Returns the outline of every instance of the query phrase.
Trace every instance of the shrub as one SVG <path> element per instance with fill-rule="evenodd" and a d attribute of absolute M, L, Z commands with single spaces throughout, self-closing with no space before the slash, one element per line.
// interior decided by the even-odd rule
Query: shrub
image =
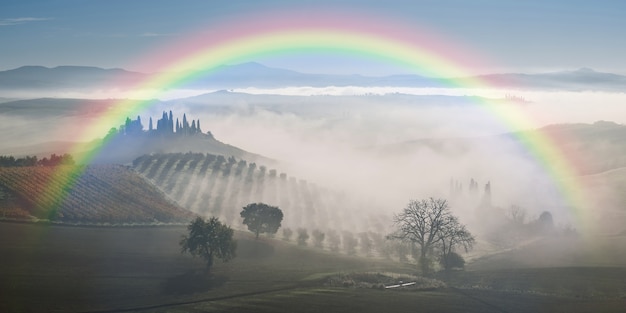
<path fill-rule="evenodd" d="M 309 238 L 309 236 L 307 230 L 303 228 L 299 228 L 298 230 L 298 234 L 297 241 L 298 245 L 302 246 L 306 246 L 307 245 L 307 241 Z"/>

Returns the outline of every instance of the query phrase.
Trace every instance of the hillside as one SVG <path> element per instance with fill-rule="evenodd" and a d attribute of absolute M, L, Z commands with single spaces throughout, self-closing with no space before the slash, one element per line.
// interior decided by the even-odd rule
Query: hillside
<path fill-rule="evenodd" d="M 240 209 L 249 203 L 261 202 L 279 206 L 284 212 L 285 216 L 282 226 L 294 229 L 300 228 L 342 231 L 358 232 L 371 231 L 383 233 L 386 231 L 382 225 L 387 225 L 390 217 L 371 214 L 373 208 L 365 203 L 357 203 L 344 194 L 326 189 L 313 183 L 291 177 L 262 165 L 231 157 L 227 159 L 223 157 L 209 154 L 189 153 L 179 154 L 159 154 L 142 156 L 133 162 L 134 169 L 145 177 L 182 206 L 198 214 L 217 216 L 226 223 L 241 228 Z"/>
<path fill-rule="evenodd" d="M 2 218 L 30 219 L 41 219 L 64 223 L 79 223 L 84 224 L 109 223 L 113 224 L 185 223 L 193 218 L 193 214 L 172 203 L 156 188 L 147 182 L 139 175 L 127 167 L 119 165 L 93 165 L 85 167 L 83 174 L 77 174 L 76 167 L 70 166 L 44 167 L 46 166 L 0 168 L 0 212 Z M 75 180 L 68 189 L 64 187 L 61 182 L 69 178 Z"/>
<path fill-rule="evenodd" d="M 580 175 L 590 175 L 624 167 L 626 167 L 626 140 L 626 125 L 605 121 L 598 121 L 592 124 L 579 123 L 573 124 L 553 124 L 538 129 L 504 134 L 497 136 L 437 138 L 424 138 L 386 145 L 367 147 L 363 150 L 378 153 L 385 153 L 404 154 L 421 149 L 431 150 L 439 154 L 454 156 L 462 155 L 477 147 L 502 147 L 503 143 L 510 143 L 512 148 L 517 146 L 516 154 L 532 158 L 527 151 L 519 147 L 518 142 L 532 147 L 533 143 L 524 141 L 537 136 L 550 138 L 553 144 L 565 155 L 575 162 Z M 560 162 L 561 160 L 555 159 L 550 162 Z"/>
<path fill-rule="evenodd" d="M 129 164 L 135 159 L 143 155 L 155 153 L 174 153 L 185 152 L 206 153 L 233 156 L 266 163 L 274 163 L 270 159 L 248 152 L 244 150 L 222 142 L 216 139 L 212 135 L 202 134 L 196 134 L 184 137 L 168 136 L 120 136 L 107 140 L 103 140 L 101 147 L 92 162 L 100 164 Z"/>
<path fill-rule="evenodd" d="M 599 121 L 592 124 L 574 124 L 552 125 L 536 130 L 536 131 L 551 137 L 565 155 L 574 157 L 579 166 L 580 174 L 584 175 L 604 172 L 626 166 L 626 143 L 623 138 L 626 138 L 626 125 L 618 124 L 613 122 Z"/>

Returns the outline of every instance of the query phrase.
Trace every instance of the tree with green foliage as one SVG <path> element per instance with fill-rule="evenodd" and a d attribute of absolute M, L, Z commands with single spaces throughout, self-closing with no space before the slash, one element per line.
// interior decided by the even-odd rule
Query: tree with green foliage
<path fill-rule="evenodd" d="M 325 237 L 325 233 L 320 231 L 320 230 L 315 229 L 312 233 L 314 245 L 314 247 L 319 248 L 323 248 L 323 244 Z"/>
<path fill-rule="evenodd" d="M 334 252 L 339 252 L 340 248 L 341 240 L 340 234 L 335 230 L 334 229 L 330 229 L 329 231 L 328 229 L 328 237 L 327 241 L 329 246 L 329 249 Z"/>
<path fill-rule="evenodd" d="M 244 207 L 240 214 L 243 219 L 243 224 L 246 225 L 251 232 L 255 233 L 256 238 L 258 239 L 260 233 L 275 234 L 280 227 L 283 217 L 283 213 L 278 207 L 272 206 L 262 203 L 251 203 Z"/>
<path fill-rule="evenodd" d="M 463 269 L 465 265 L 465 261 L 463 257 L 459 254 L 455 252 L 451 252 L 445 257 L 442 255 L 440 255 L 439 260 L 439 264 L 447 271 L 448 271 L 455 268 L 459 269 Z"/>
<path fill-rule="evenodd" d="M 348 231 L 344 231 L 342 234 L 342 240 L 344 251 L 349 255 L 356 255 L 357 251 L 356 249 L 358 245 L 358 240 L 354 235 L 353 233 Z"/>
<path fill-rule="evenodd" d="M 282 233 L 283 231 L 283 239 L 286 241 L 290 241 L 293 234 L 293 231 L 289 228 L 283 228 Z"/>
<path fill-rule="evenodd" d="M 301 246 L 307 246 L 307 242 L 310 236 L 309 237 L 308 231 L 304 228 L 300 228 L 296 231 L 298 232 L 297 240 L 297 244 Z"/>
<path fill-rule="evenodd" d="M 237 242 L 233 238 L 234 231 L 228 226 L 221 223 L 217 218 L 212 217 L 208 220 L 198 217 L 188 225 L 189 235 L 185 235 L 180 242 L 182 249 L 182 253 L 189 253 L 194 257 L 198 256 L 204 259 L 207 263 L 206 272 L 208 273 L 213 265 L 215 257 L 226 262 L 235 257 Z"/>

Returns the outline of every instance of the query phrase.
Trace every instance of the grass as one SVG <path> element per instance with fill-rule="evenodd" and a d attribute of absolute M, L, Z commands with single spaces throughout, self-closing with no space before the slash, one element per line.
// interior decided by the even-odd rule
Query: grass
<path fill-rule="evenodd" d="M 447 284 L 426 290 L 415 289 L 387 290 L 361 287 L 357 284 L 347 287 L 328 285 L 328 280 L 334 277 L 348 277 L 354 280 L 370 281 L 374 286 L 380 280 L 415 276 L 415 266 L 381 260 L 336 255 L 275 240 L 264 239 L 256 240 L 249 233 L 236 233 L 239 242 L 238 257 L 229 263 L 218 263 L 209 275 L 202 275 L 204 264 L 199 260 L 180 254 L 179 238 L 187 230 L 183 227 L 120 228 L 92 228 L 10 223 L 0 223 L 0 312 L 121 312 L 130 310 L 152 312 L 318 312 L 350 311 L 367 312 L 407 311 L 452 312 L 585 312 L 593 311 L 624 312 L 625 268 L 562 268 L 491 270 L 486 269 L 455 273 L 445 279 Z M 480 288 L 474 288 L 479 283 L 484 285 Z"/>

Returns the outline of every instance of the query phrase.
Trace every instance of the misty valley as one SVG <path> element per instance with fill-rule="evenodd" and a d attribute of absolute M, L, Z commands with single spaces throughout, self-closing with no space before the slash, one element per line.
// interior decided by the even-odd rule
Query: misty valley
<path fill-rule="evenodd" d="M 111 106 L 111 101 L 38 99 L 0 102 L 0 111 L 12 117 L 16 143 L 3 147 L 0 163 L 0 199 L 2 251 L 1 271 L 4 278 L 0 288 L 10 301 L 2 301 L 2 310 L 121 311 L 306 311 L 321 307 L 340 312 L 345 306 L 366 312 L 408 309 L 418 305 L 442 311 L 513 312 L 589 311 L 599 307 L 616 312 L 622 311 L 626 289 L 623 278 L 626 255 L 625 173 L 626 125 L 603 121 L 589 124 L 554 124 L 538 129 L 503 134 L 470 105 L 467 98 L 400 95 L 374 96 L 319 96 L 307 97 L 252 95 L 221 91 L 191 98 L 157 102 L 147 115 L 126 118 L 121 126 L 104 125 L 101 138 L 89 143 L 63 143 L 63 133 L 43 142 L 29 138 L 30 123 L 20 124 L 22 119 L 33 119 L 41 125 L 60 123 L 84 124 L 93 122 L 94 114 Z M 597 208 L 586 224 L 581 224 L 551 180 L 520 143 L 537 133 L 569 136 L 558 142 L 560 149 L 585 161 L 579 176 Z M 197 229 L 222 229 L 229 229 L 233 254 L 211 253 L 208 267 L 206 254 L 189 254 L 195 218 L 206 218 Z M 275 228 L 254 228 L 243 216 L 246 207 L 259 204 L 274 206 L 281 214 Z M 426 121 L 400 137 L 392 124 L 405 129 L 420 118 Z M 36 107 L 54 102 L 65 109 L 46 112 Z M 461 132 L 460 120 L 475 125 L 474 132 Z M 76 163 L 92 154 L 89 164 Z M 168 110 L 174 104 L 189 111 Z M 182 237 L 187 243 L 181 255 Z M 615 157 L 598 158 L 598 153 Z M 245 149 L 230 143 L 241 142 Z M 402 118 L 409 113 L 411 122 Z"/>
<path fill-rule="evenodd" d="M 600 0 L 593 1 L 325 0 L 131 1 L 21 0 L 0 2 L 0 312 L 238 312 L 459 312 L 538 313 L 626 312 L 626 40 L 626 1 Z"/>

